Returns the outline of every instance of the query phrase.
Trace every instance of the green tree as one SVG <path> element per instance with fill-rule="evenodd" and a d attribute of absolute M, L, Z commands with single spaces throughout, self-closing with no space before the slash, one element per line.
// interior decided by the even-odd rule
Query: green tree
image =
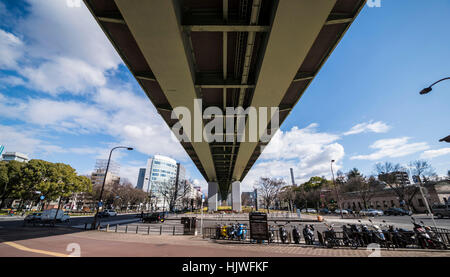
<path fill-rule="evenodd" d="M 15 161 L 11 161 L 7 162 L 3 160 L 0 164 L 0 210 L 4 204 L 6 199 L 11 196 L 15 198 L 15 192 L 21 184 L 22 178 L 22 173 L 23 163 Z"/>

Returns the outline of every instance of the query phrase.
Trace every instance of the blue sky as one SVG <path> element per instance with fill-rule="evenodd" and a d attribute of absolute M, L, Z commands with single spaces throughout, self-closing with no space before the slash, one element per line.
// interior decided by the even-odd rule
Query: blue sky
<path fill-rule="evenodd" d="M 438 79 L 450 76 L 449 27 L 450 2 L 446 0 L 382 0 L 380 9 L 365 7 L 325 65 L 243 182 L 244 190 L 250 189 L 258 177 L 267 175 L 289 179 L 289 167 L 293 167 L 298 183 L 316 175 L 330 176 L 329 160 L 337 159 L 336 167 L 345 171 L 357 166 L 365 175 L 372 175 L 375 163 L 386 161 L 404 164 L 417 159 L 428 159 L 439 175 L 445 175 L 450 168 L 450 145 L 437 140 L 450 134 L 450 80 L 437 85 L 431 94 L 424 96 L 417 94 L 421 89 Z M 26 152 L 30 157 L 71 164 L 81 174 L 88 174 L 93 168 L 96 159 L 107 157 L 110 147 L 120 144 L 134 146 L 136 151 L 116 151 L 113 158 L 122 164 L 121 175 L 136 183 L 139 168 L 145 166 L 148 155 L 159 154 L 171 156 L 184 164 L 190 177 L 205 187 L 205 182 L 178 142 L 172 139 L 170 131 L 122 62 L 86 8 L 69 8 L 63 0 L 37 0 L 15 1 L 1 0 L 0 5 L 0 144 L 6 145 L 6 151 Z"/>

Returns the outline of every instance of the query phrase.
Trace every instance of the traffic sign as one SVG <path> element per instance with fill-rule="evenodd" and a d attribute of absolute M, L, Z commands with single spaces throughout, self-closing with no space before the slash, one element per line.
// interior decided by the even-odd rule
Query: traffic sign
<path fill-rule="evenodd" d="M 44 194 L 43 196 L 42 194 L 40 197 L 40 200 L 44 200 L 45 198 Z"/>
<path fill-rule="evenodd" d="M 98 207 L 102 207 L 103 203 L 102 202 L 98 202 Z"/>

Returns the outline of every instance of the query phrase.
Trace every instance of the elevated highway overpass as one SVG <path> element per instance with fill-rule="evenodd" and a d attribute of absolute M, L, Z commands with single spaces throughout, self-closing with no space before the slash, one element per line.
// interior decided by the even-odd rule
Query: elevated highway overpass
<path fill-rule="evenodd" d="M 363 0 L 83 0 L 129 69 L 169 127 L 173 127 L 180 120 L 170 117 L 174 108 L 183 106 L 193 112 L 197 108 L 203 111 L 209 107 L 220 107 L 224 112 L 227 107 L 279 107 L 279 124 L 284 121 L 324 64 L 365 4 Z M 227 199 L 230 190 L 234 210 L 240 210 L 240 184 L 268 142 L 260 140 L 238 142 L 235 129 L 232 134 L 223 132 L 223 136 L 232 136 L 231 140 L 209 142 L 192 140 L 180 142 L 208 183 L 208 201 L 210 210 L 216 210 L 219 201 Z M 204 119 L 200 124 L 204 126 L 211 119 Z M 202 99 L 200 104 L 193 99 Z M 264 129 L 272 127 L 268 124 Z"/>

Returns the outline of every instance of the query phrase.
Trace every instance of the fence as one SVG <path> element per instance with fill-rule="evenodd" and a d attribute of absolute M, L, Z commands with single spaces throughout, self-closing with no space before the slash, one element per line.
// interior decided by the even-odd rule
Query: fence
<path fill-rule="evenodd" d="M 184 227 L 176 225 L 169 226 L 159 225 L 144 224 L 128 225 L 115 225 L 111 226 L 108 224 L 105 226 L 100 226 L 96 229 L 107 232 L 124 233 L 129 233 L 149 235 L 184 235 Z"/>

